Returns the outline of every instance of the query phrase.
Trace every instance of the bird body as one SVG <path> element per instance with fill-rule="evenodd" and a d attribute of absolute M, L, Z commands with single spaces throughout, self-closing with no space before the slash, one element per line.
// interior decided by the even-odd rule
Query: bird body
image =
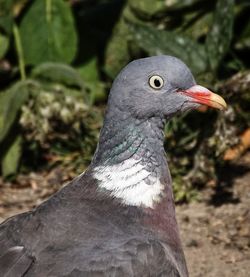
<path fill-rule="evenodd" d="M 32 211 L 10 218 L 0 225 L 0 268 L 1 276 L 19 277 L 62 276 L 158 276 L 188 277 L 188 273 L 176 221 L 171 179 L 164 150 L 164 125 L 176 112 L 198 107 L 200 103 L 218 107 L 225 107 L 225 102 L 204 88 L 199 87 L 199 95 L 190 88 L 197 87 L 190 71 L 180 60 L 169 56 L 158 56 L 134 61 L 124 68 L 114 82 L 110 93 L 107 110 L 97 149 L 89 168 L 65 187 Z"/>
<path fill-rule="evenodd" d="M 33 211 L 8 220 L 0 229 L 0 235 L 1 252 L 7 252 L 17 246 L 25 247 L 20 253 L 21 261 L 17 260 L 17 265 L 12 266 L 8 275 L 6 271 L 6 276 L 22 276 L 27 271 L 24 276 L 162 276 L 177 276 L 176 264 L 170 264 L 170 260 L 175 261 L 171 247 L 171 238 L 165 237 L 164 229 L 155 234 L 150 221 L 150 216 L 146 211 L 142 211 L 136 207 L 121 206 L 118 200 L 109 201 L 106 196 L 96 191 L 97 188 L 87 188 L 80 183 L 82 178 L 86 181 L 86 176 L 74 179 L 72 183 L 46 202 Z M 21 275 L 19 263 L 25 258 L 25 266 Z M 2 273 L 6 264 L 2 264 L 0 259 L 1 271 Z M 10 258 L 15 254 L 11 253 Z M 89 182 L 94 182 L 90 178 Z"/>

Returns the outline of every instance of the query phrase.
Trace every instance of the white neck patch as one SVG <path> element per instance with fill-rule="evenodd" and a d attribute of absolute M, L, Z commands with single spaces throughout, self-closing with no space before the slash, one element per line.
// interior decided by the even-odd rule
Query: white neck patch
<path fill-rule="evenodd" d="M 130 159 L 116 165 L 108 166 L 99 166 L 95 168 L 93 176 L 96 179 L 100 182 L 99 187 L 104 188 L 110 191 L 113 196 L 122 199 L 125 204 L 129 205 L 138 206 L 142 205 L 148 207 L 153 208 L 154 202 L 158 202 L 164 187 L 160 182 L 159 178 L 151 176 L 151 172 L 147 171 L 143 165 L 141 164 L 139 160 Z M 146 183 L 145 179 L 150 180 L 150 184 Z"/>

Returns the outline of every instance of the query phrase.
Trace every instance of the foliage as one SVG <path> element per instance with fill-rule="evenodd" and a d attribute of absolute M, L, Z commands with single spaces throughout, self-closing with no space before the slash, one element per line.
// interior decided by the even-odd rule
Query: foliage
<path fill-rule="evenodd" d="M 75 57 L 77 49 L 77 36 L 71 11 L 68 6 L 70 4 L 63 1 L 57 0 L 48 0 L 44 1 L 34 1 L 26 13 L 20 25 L 20 34 L 22 42 L 23 55 L 26 64 L 36 65 L 46 61 L 61 62 L 70 63 Z"/>
<path fill-rule="evenodd" d="M 39 162 L 41 157 L 55 157 L 46 160 L 51 164 L 54 159 L 62 161 L 71 152 L 79 151 L 87 162 L 92 156 L 102 119 L 102 107 L 112 80 L 123 66 L 133 59 L 148 55 L 167 54 L 177 56 L 187 63 L 195 75 L 198 82 L 210 87 L 221 90 L 231 107 L 227 113 L 221 114 L 210 111 L 206 113 L 190 114 L 174 119 L 166 128 L 166 146 L 175 183 L 175 193 L 179 201 L 192 198 L 194 194 L 190 183 L 202 183 L 215 178 L 218 164 L 227 149 L 237 143 L 240 132 L 249 126 L 249 87 L 243 89 L 246 93 L 238 94 L 237 90 L 230 91 L 235 77 L 231 78 L 236 72 L 243 72 L 249 69 L 250 27 L 249 13 L 250 5 L 249 0 L 161 0 L 157 1 L 143 0 L 97 0 L 93 1 L 85 0 L 68 1 L 58 0 L 0 0 L 0 156 L 1 172 L 4 177 L 12 176 L 26 167 L 30 168 Z M 224 79 L 229 79 L 225 86 Z M 238 90 L 243 90 L 241 85 Z"/>

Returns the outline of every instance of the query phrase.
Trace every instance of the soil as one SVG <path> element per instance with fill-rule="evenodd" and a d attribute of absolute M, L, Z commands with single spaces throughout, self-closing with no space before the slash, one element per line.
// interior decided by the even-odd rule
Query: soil
<path fill-rule="evenodd" d="M 176 206 L 177 215 L 183 246 L 189 270 L 191 277 L 246 277 L 250 276 L 250 153 L 248 152 L 236 162 L 233 163 L 224 170 L 218 174 L 218 185 L 213 185 L 213 182 L 200 192 L 200 198 L 199 202 Z M 65 183 L 74 176 L 59 167 L 48 172 L 32 173 L 28 175 L 19 176 L 15 182 L 3 182 L 0 178 L 0 222 L 12 215 L 28 210 L 39 204 L 60 188 L 62 183 Z"/>

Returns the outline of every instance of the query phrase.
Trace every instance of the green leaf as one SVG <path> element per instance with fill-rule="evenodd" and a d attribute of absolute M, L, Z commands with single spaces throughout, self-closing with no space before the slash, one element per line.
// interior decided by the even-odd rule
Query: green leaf
<path fill-rule="evenodd" d="M 13 7 L 14 3 L 14 0 L 0 0 L 0 27 L 8 34 L 10 34 L 12 30 L 13 19 L 12 12 Z"/>
<path fill-rule="evenodd" d="M 206 1 L 194 0 L 165 0 L 165 4 L 167 8 L 172 10 L 175 9 L 182 9 L 184 8 L 193 6 L 199 4 L 199 1 L 201 6 L 203 6 L 207 3 L 203 3 Z"/>
<path fill-rule="evenodd" d="M 1 92 L 0 97 L 0 144 L 5 139 L 16 120 L 21 107 L 23 104 L 27 99 L 29 95 L 29 87 L 30 83 L 27 81 L 20 81 L 13 86 L 8 90 L 4 92 Z"/>
<path fill-rule="evenodd" d="M 9 38 L 6 36 L 0 33 L 0 59 L 3 58 L 7 51 L 9 46 Z"/>
<path fill-rule="evenodd" d="M 144 14 L 148 16 L 151 16 L 165 8 L 166 6 L 165 0 L 154 0 L 156 1 L 148 0 L 136 0 L 138 1 L 129 0 L 129 3 L 130 7 L 138 13 L 138 12 Z"/>
<path fill-rule="evenodd" d="M 198 44 L 197 42 L 186 36 L 182 35 L 176 33 L 157 29 L 153 27 L 149 26 L 141 25 L 136 25 L 134 24 L 130 26 L 133 33 L 135 41 L 138 43 L 141 48 L 151 55 L 158 55 L 163 54 L 176 56 L 185 62 L 192 70 L 196 74 L 205 72 L 207 68 L 207 61 L 205 49 L 202 45 Z"/>
<path fill-rule="evenodd" d="M 22 146 L 21 148 L 22 140 L 22 139 L 20 135 L 16 136 L 13 142 L 7 150 L 4 155 L 1 162 L 1 171 L 4 178 L 11 176 L 16 174 L 18 169 L 20 159 L 22 151 Z"/>
<path fill-rule="evenodd" d="M 84 81 L 86 88 L 89 92 L 89 96 L 90 104 L 96 103 L 96 102 L 104 100 L 107 96 L 105 92 L 104 85 L 100 80 L 98 69 L 98 65 L 96 56 L 90 60 L 82 65 L 78 69 L 78 71 L 81 75 Z"/>
<path fill-rule="evenodd" d="M 214 71 L 217 69 L 228 50 L 231 42 L 233 32 L 234 12 L 234 0 L 218 0 L 217 3 L 212 27 L 210 32 L 208 33 L 206 41 L 206 46 L 208 54 L 209 63 L 212 70 Z"/>
<path fill-rule="evenodd" d="M 34 68 L 31 74 L 31 75 L 34 79 L 38 79 L 40 80 L 63 84 L 67 86 L 78 87 L 82 90 L 84 90 L 84 84 L 82 79 L 80 75 L 75 69 L 68 65 L 59 63 L 55 63 L 47 62 L 49 63 L 44 63 Z"/>
<path fill-rule="evenodd" d="M 122 68 L 123 67 L 129 62 L 130 58 L 128 48 L 128 44 L 129 30 L 123 19 L 121 19 L 117 24 L 115 27 L 113 34 L 107 46 L 105 56 L 105 72 L 112 78 L 114 78 Z"/>
<path fill-rule="evenodd" d="M 210 26 L 211 26 L 212 22 L 212 12 L 208 12 L 204 14 L 201 16 L 200 12 L 194 12 L 196 13 L 192 13 L 192 17 L 190 17 L 189 22 L 190 22 L 189 24 L 186 20 L 185 24 L 187 24 L 187 27 L 184 28 L 185 35 L 186 34 L 196 40 L 198 40 L 204 37 L 208 34 Z M 180 29 L 180 31 L 183 31 L 183 29 Z"/>
<path fill-rule="evenodd" d="M 23 19 L 20 26 L 20 31 L 23 48 L 25 63 L 36 65 L 46 61 L 69 63 L 74 59 L 77 49 L 77 37 L 72 14 L 69 4 L 65 1 L 59 0 L 35 0 Z"/>

